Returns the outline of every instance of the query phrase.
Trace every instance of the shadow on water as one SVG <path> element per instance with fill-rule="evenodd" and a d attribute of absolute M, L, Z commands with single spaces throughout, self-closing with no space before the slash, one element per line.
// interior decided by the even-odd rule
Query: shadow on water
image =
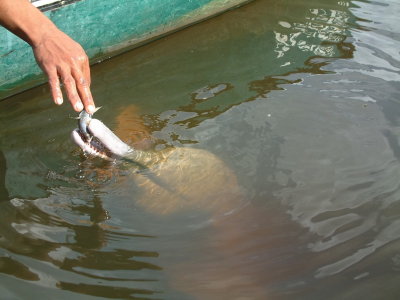
<path fill-rule="evenodd" d="M 385 42 L 381 48 L 367 43 L 389 35 L 381 25 L 368 19 L 381 5 L 367 1 L 276 1 L 260 0 L 182 31 L 93 67 L 93 90 L 98 106 L 105 106 L 95 115 L 130 144 L 164 153 L 184 148 L 184 155 L 200 155 L 200 161 L 174 160 L 176 168 L 150 166 L 165 181 L 174 183 L 191 197 L 174 197 L 172 192 L 148 183 L 124 163 L 114 164 L 84 157 L 66 138 L 76 124 L 69 107 L 55 108 L 51 106 L 47 87 L 40 87 L 0 103 L 1 136 L 7 136 L 7 142 L 0 140 L 0 197 L 10 200 L 0 202 L 0 275 L 4 296 L 26 298 L 30 296 L 69 297 L 143 299 L 236 299 L 240 297 L 255 299 L 343 299 L 368 295 L 384 281 L 386 291 L 395 293 L 399 259 L 395 248 L 398 243 L 399 151 L 398 106 L 398 80 L 398 62 Z M 219 192 L 207 194 L 216 185 Z"/>

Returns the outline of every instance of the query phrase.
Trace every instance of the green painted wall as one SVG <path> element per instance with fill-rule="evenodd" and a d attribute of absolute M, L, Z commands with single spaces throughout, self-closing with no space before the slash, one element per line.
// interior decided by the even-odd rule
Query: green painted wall
<path fill-rule="evenodd" d="M 68 34 L 82 45 L 91 59 L 92 63 L 104 59 L 162 35 L 201 20 L 248 1 L 242 0 L 113 0 L 84 0 L 50 11 L 45 12 L 60 29 Z M 34 60 L 31 49 L 28 45 L 0 26 L 0 99 L 44 82 L 44 76 Z"/>

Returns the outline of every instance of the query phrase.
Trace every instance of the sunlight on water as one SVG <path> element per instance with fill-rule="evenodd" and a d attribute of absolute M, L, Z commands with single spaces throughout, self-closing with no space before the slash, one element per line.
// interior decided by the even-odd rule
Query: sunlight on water
<path fill-rule="evenodd" d="M 53 107 L 47 87 L 40 87 L 0 102 L 0 226 L 0 290 L 6 299 L 48 298 L 121 299 L 398 299 L 400 218 L 400 106 L 399 102 L 400 72 L 400 30 L 397 18 L 400 6 L 396 1 L 283 1 L 257 0 L 245 6 L 99 64 L 92 68 L 93 93 L 98 106 L 104 106 L 96 115 L 127 143 L 152 155 L 144 167 L 130 162 L 108 162 L 84 156 L 68 137 L 76 125 L 75 115 L 69 107 Z"/>

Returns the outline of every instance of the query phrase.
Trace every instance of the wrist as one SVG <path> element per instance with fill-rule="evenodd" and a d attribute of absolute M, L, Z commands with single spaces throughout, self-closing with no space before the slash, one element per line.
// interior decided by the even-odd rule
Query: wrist
<path fill-rule="evenodd" d="M 26 32 L 25 33 L 26 39 L 24 39 L 32 48 L 36 48 L 43 44 L 45 41 L 51 39 L 51 38 L 60 34 L 60 30 L 52 23 L 50 21 L 50 24 L 44 26 L 40 26 L 40 28 L 35 28 L 34 30 L 30 30 Z"/>
<path fill-rule="evenodd" d="M 35 8 L 35 12 L 36 16 L 31 18 L 22 24 L 21 23 L 20 30 L 23 35 L 23 39 L 33 48 L 38 47 L 45 40 L 52 36 L 58 34 L 59 30 L 50 19 L 48 19 L 45 15 Z"/>

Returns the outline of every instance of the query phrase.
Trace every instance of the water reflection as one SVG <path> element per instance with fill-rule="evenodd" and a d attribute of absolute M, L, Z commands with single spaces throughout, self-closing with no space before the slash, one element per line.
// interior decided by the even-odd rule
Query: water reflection
<path fill-rule="evenodd" d="M 275 51 L 277 54 L 277 58 L 282 58 L 295 48 L 297 50 L 313 53 L 315 55 L 325 57 L 333 57 L 336 53 L 336 43 L 342 42 L 347 36 L 348 29 L 347 25 L 351 16 L 347 10 L 328 9 L 318 8 L 312 8 L 305 17 L 305 22 L 293 22 L 293 24 L 286 21 L 278 21 L 281 27 L 279 31 L 275 31 L 276 46 Z M 286 65 L 290 64 L 290 61 L 283 64 Z M 342 4 L 346 6 L 347 2 Z"/>
<path fill-rule="evenodd" d="M 0 201 L 8 200 L 9 198 L 8 192 L 5 186 L 5 179 L 7 167 L 6 164 L 6 160 L 2 151 L 0 151 Z"/>
<path fill-rule="evenodd" d="M 63 198 L 63 194 L 59 192 L 48 198 L 26 201 L 14 199 L 10 202 L 2 204 L 2 212 L 1 241 L 3 256 L 2 272 L 27 280 L 35 281 L 35 284 L 48 287 L 65 289 L 86 294 L 116 298 L 127 297 L 132 294 L 152 294 L 151 290 L 146 290 L 140 282 L 147 279 L 135 273 L 142 270 L 162 270 L 156 265 L 142 259 L 158 257 L 158 253 L 154 252 L 135 250 L 131 247 L 122 249 L 110 247 L 113 242 L 128 239 L 132 242 L 136 239 L 146 239 L 152 237 L 125 232 L 114 226 L 107 226 L 106 221 L 108 217 L 107 213 L 101 206 L 101 201 L 96 197 L 91 201 L 85 197 Z M 116 280 L 120 282 L 126 282 L 125 287 L 121 285 L 119 289 L 112 285 L 107 288 L 106 281 L 112 282 Z M 105 285 L 100 289 L 95 289 L 102 281 Z M 22 259 L 21 254 L 34 259 Z M 18 261 L 22 260 L 23 265 Z"/>
<path fill-rule="evenodd" d="M 326 88 L 320 89 L 324 94 L 317 104 L 319 116 L 308 115 L 308 123 L 298 122 L 282 132 L 288 142 L 284 150 L 285 161 L 281 160 L 278 165 L 287 166 L 296 171 L 291 174 L 291 180 L 296 183 L 294 188 L 289 189 L 282 196 L 294 219 L 319 237 L 309 245 L 311 250 L 324 256 L 336 251 L 336 255 L 328 260 L 332 261 L 314 272 L 316 278 L 330 277 L 335 274 L 352 274 L 357 279 L 370 276 L 369 268 L 370 261 L 377 260 L 376 253 L 390 247 L 399 237 L 397 221 L 393 214 L 390 222 L 387 217 L 388 209 L 395 209 L 400 187 L 396 179 L 399 171 L 397 159 L 398 143 L 397 124 L 398 106 L 393 103 L 398 93 L 396 85 L 398 69 L 394 66 L 398 64 L 392 55 L 386 55 L 395 49 L 398 42 L 385 32 L 370 29 L 376 26 L 369 24 L 367 30 L 352 30 L 352 46 L 345 48 L 352 49 L 351 61 L 338 60 L 324 66 L 325 70 L 335 72 L 325 76 Z M 302 106 L 310 109 L 312 103 L 307 92 L 301 92 L 298 96 Z M 290 148 L 307 144 L 308 154 L 290 153 Z M 370 3 L 357 2 L 366 12 L 378 8 Z M 308 87 L 319 86 L 317 80 L 307 79 Z M 379 49 L 369 42 L 375 39 L 380 40 Z M 384 3 L 381 8 L 390 9 L 394 3 Z M 300 109 L 292 108 L 291 113 L 301 113 Z M 388 129 L 386 121 L 396 126 Z M 353 251 L 349 250 L 350 245 L 358 245 Z M 377 103 L 377 106 L 356 103 Z M 381 20 L 382 15 L 376 13 L 376 18 Z M 295 198 L 289 200 L 288 196 L 296 194 Z M 393 27 L 389 18 L 387 26 Z M 318 140 L 313 139 L 310 135 L 318 136 Z M 336 122 L 342 119 L 342 127 Z M 323 115 L 325 122 L 319 120 Z M 343 149 L 336 148 L 339 143 Z M 330 116 L 325 114 L 320 112 L 329 112 Z M 287 158 L 293 155 L 293 161 Z M 387 93 L 382 93 L 382 86 Z M 363 266 L 356 265 L 363 261 Z M 358 10 L 352 10 L 357 15 Z"/>
<path fill-rule="evenodd" d="M 97 115 L 130 144 L 143 149 L 165 152 L 177 147 L 205 151 L 201 164 L 183 172 L 183 179 L 164 173 L 166 180 L 174 179 L 189 188 L 194 201 L 184 201 L 183 197 L 162 197 L 129 166 L 85 158 L 66 138 L 76 124 L 61 108 L 50 112 L 47 89 L 39 89 L 17 96 L 0 110 L 2 139 L 1 146 L 7 165 L 1 164 L 0 187 L 6 185 L 9 201 L 1 203 L 0 275 L 16 295 L 21 295 L 20 284 L 34 289 L 34 294 L 45 288 L 55 295 L 61 290 L 67 295 L 138 299 L 233 299 L 241 297 L 256 299 L 305 299 L 365 297 L 383 281 L 388 294 L 397 287 L 399 226 L 399 114 L 398 96 L 397 21 L 388 14 L 400 7 L 389 1 L 382 4 L 356 1 L 300 1 L 259 1 L 94 67 L 93 90 L 99 105 L 104 105 Z M 206 187 L 219 186 L 223 196 Z M 214 178 L 223 171 L 226 177 L 221 182 Z"/>

